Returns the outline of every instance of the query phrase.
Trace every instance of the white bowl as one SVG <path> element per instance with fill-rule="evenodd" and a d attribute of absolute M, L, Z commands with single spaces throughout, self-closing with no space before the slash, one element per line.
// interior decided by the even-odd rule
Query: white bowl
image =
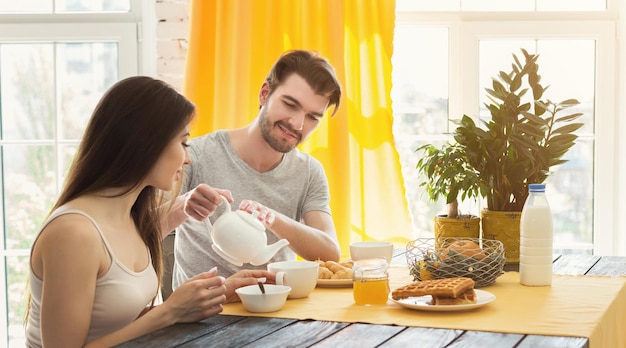
<path fill-rule="evenodd" d="M 291 290 L 291 287 L 283 285 L 264 284 L 265 294 L 262 293 L 258 285 L 251 285 L 242 287 L 235 290 L 246 310 L 250 312 L 261 313 L 278 311 L 283 307 Z"/>
<path fill-rule="evenodd" d="M 366 259 L 384 258 L 389 264 L 393 255 L 394 246 L 393 243 L 387 242 L 365 241 L 360 242 L 352 242 L 349 246 L 351 259 L 354 261 Z"/>

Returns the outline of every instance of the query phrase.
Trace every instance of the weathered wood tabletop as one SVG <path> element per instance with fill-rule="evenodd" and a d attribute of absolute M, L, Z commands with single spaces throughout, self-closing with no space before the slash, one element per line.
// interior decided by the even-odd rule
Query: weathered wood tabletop
<path fill-rule="evenodd" d="M 589 347 L 588 339 L 581 337 L 564 337 L 512 334 L 490 332 L 455 330 L 387 325 L 273 318 L 217 315 L 197 323 L 174 325 L 125 343 L 118 347 L 334 347 L 356 347 L 360 348 L 377 347 L 404 347 L 408 346 L 425 347 L 496 347 L 500 348 L 511 347 L 521 348 L 528 347 Z M 593 275 L 626 276 L 626 257 L 605 257 L 586 255 L 563 255 L 555 257 L 553 273 L 565 275 Z M 403 255 L 397 255 L 391 264 L 405 262 Z"/>

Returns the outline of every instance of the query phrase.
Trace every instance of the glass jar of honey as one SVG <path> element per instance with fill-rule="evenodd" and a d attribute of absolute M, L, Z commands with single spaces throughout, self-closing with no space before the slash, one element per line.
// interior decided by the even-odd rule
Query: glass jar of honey
<path fill-rule="evenodd" d="M 389 291 L 388 265 L 386 259 L 366 259 L 354 261 L 353 272 L 353 295 L 356 304 L 363 305 L 375 305 L 386 304 L 388 299 Z"/>

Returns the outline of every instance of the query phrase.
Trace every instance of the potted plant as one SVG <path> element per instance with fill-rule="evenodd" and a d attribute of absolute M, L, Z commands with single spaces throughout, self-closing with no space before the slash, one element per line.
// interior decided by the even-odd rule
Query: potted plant
<path fill-rule="evenodd" d="M 579 104 L 576 99 L 568 99 L 557 103 L 543 97 L 547 88 L 541 84 L 537 61 L 538 55 L 529 53 L 522 48 L 523 62 L 514 54 L 512 68 L 508 73 L 502 71 L 493 79 L 492 88 L 485 88 L 490 102 L 486 106 L 490 113 L 490 119 L 484 121 L 482 127 L 477 126 L 471 117 L 464 115 L 454 133 L 454 145 L 446 144 L 441 150 L 448 146 L 454 146 L 462 159 L 472 181 L 463 184 L 466 192 L 477 189 L 480 196 L 486 200 L 486 208 L 481 212 L 483 238 L 498 239 L 505 245 L 507 262 L 514 263 L 519 261 L 519 218 L 528 194 L 528 183 L 543 183 L 549 175 L 551 167 L 564 163 L 563 156 L 575 143 L 577 136 L 575 132 L 584 125 L 573 122 L 583 114 L 575 113 L 562 115 L 566 109 Z M 498 220 L 494 222 L 493 217 L 508 220 L 508 224 Z M 429 160 L 428 156 L 419 161 L 426 164 Z M 436 150 L 431 156 L 438 156 Z M 444 167 L 449 164 L 442 162 Z"/>
<path fill-rule="evenodd" d="M 463 199 L 479 197 L 479 177 L 477 172 L 469 166 L 469 162 L 464 150 L 459 144 L 446 143 L 440 149 L 431 144 L 424 145 L 416 150 L 424 153 L 423 157 L 419 160 L 416 166 L 421 177 L 426 178 L 420 184 L 426 191 L 432 201 L 437 201 L 442 197 L 446 197 L 447 214 L 438 215 L 434 217 L 434 234 L 437 247 L 441 247 L 439 240 L 450 237 L 459 237 L 478 238 L 480 234 L 480 217 L 473 214 L 461 214 L 458 205 L 458 196 Z"/>

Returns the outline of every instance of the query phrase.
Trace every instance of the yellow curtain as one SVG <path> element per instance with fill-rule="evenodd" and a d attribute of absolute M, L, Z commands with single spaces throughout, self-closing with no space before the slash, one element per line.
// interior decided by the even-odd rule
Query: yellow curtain
<path fill-rule="evenodd" d="M 388 240 L 401 246 L 412 238 L 412 227 L 398 159 L 392 134 L 391 83 L 391 63 L 395 0 L 362 0 L 190 0 L 190 33 L 183 93 L 198 106 L 198 119 L 192 126 L 192 136 L 198 136 L 214 130 L 241 127 L 251 122 L 258 112 L 258 91 L 270 67 L 281 53 L 290 49 L 306 49 L 318 51 L 334 66 L 343 88 L 342 104 L 333 118 L 325 117 L 319 127 L 299 148 L 320 160 L 324 166 L 329 180 L 332 210 L 343 257 L 349 257 L 349 242 L 361 240 Z"/>

